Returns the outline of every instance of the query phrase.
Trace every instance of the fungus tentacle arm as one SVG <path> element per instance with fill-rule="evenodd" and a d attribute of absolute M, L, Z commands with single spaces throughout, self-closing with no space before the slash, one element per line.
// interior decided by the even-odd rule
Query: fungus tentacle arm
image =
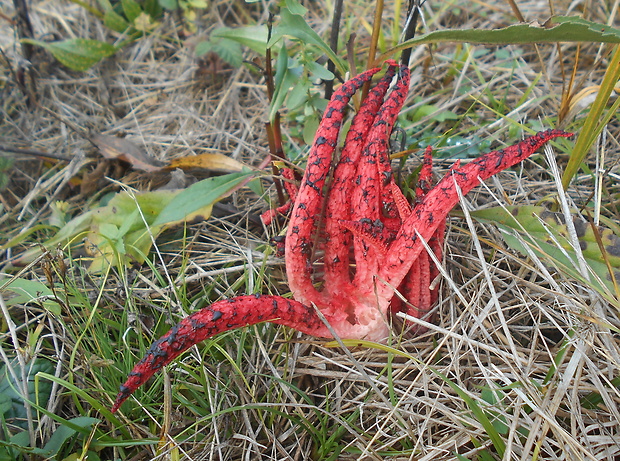
<path fill-rule="evenodd" d="M 319 337 L 332 337 L 327 328 L 316 313 L 313 307 L 306 306 L 296 301 L 277 296 L 259 295 L 247 295 L 219 301 L 186 317 L 159 339 L 153 343 L 141 361 L 137 363 L 120 389 L 112 409 L 114 413 L 126 399 L 155 373 L 191 347 L 208 338 L 222 332 L 267 321 L 291 327 L 307 334 Z"/>
<path fill-rule="evenodd" d="M 382 104 L 396 70 L 396 62 L 391 62 L 386 73 L 372 89 L 362 103 L 349 128 L 338 163 L 335 169 L 326 210 L 325 233 L 325 278 L 326 290 L 331 293 L 337 293 L 351 290 L 350 269 L 350 249 L 353 236 L 341 225 L 341 221 L 347 221 L 351 219 L 351 199 L 353 191 L 356 186 L 355 179 L 360 157 L 364 149 L 369 131 Z"/>
<path fill-rule="evenodd" d="M 459 202 L 458 187 L 464 196 L 484 180 L 507 168 L 517 164 L 527 158 L 552 139 L 559 137 L 571 137 L 572 133 L 551 129 L 526 138 L 521 142 L 500 150 L 490 152 L 465 165 L 453 169 L 415 205 L 409 218 L 405 219 L 397 236 L 390 246 L 385 260 L 380 269 L 379 277 L 387 282 L 380 291 L 385 291 L 388 297 L 391 286 L 399 286 L 409 270 L 411 264 L 419 255 L 424 248 L 419 238 L 429 240 L 445 220 L 448 214 Z"/>
<path fill-rule="evenodd" d="M 344 110 L 354 93 L 377 72 L 381 69 L 375 68 L 362 73 L 341 85 L 332 97 L 326 109 L 309 154 L 306 170 L 299 189 L 287 231 L 285 258 L 289 286 L 295 298 L 306 304 L 325 304 L 323 297 L 312 284 L 312 263 L 311 258 L 314 242 L 314 233 L 317 229 L 317 224 L 324 202 L 324 185 L 331 167 L 332 157 L 337 145 L 338 136 L 344 115 Z"/>

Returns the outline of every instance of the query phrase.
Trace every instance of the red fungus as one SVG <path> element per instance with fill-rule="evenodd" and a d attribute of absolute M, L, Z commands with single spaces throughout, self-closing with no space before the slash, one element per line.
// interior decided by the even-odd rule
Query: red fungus
<path fill-rule="evenodd" d="M 447 215 L 459 201 L 458 188 L 465 195 L 483 180 L 523 160 L 553 138 L 572 136 L 560 130 L 550 130 L 536 134 L 513 146 L 486 154 L 462 167 L 457 164 L 435 187 L 431 187 L 432 169 L 431 148 L 426 150 L 414 207 L 410 206 L 393 180 L 388 152 L 388 144 L 394 122 L 405 100 L 409 84 L 409 69 L 388 60 L 388 70 L 364 101 L 353 120 L 340 157 L 334 168 L 330 187 L 326 187 L 332 166 L 345 110 L 352 95 L 380 69 L 371 69 L 344 83 L 334 94 L 326 110 L 309 155 L 307 167 L 299 188 L 287 188 L 294 202 L 285 242 L 285 257 L 288 281 L 295 300 L 266 295 L 242 296 L 217 302 L 187 317 L 152 345 L 144 358 L 136 365 L 123 385 L 112 408 L 113 413 L 141 385 L 160 369 L 196 343 L 221 332 L 266 321 L 281 324 L 318 337 L 332 337 L 331 333 L 314 309 L 319 309 L 335 333 L 341 338 L 383 340 L 388 336 L 389 311 L 402 310 L 417 318 L 426 314 L 437 299 L 437 290 L 429 287 L 439 271 L 422 245 L 423 238 L 436 257 L 440 260 Z M 408 302 L 402 304 L 395 295 L 395 286 Z M 396 81 L 389 95 L 387 90 L 395 77 Z M 318 265 L 322 266 L 323 274 L 313 270 Z M 324 222 L 319 218 L 325 210 Z"/>

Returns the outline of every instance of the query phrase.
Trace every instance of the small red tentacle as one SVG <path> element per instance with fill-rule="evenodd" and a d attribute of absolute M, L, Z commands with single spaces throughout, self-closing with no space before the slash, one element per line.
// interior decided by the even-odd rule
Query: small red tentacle
<path fill-rule="evenodd" d="M 425 196 L 427 192 L 431 190 L 433 184 L 432 177 L 432 148 L 429 144 L 425 150 L 424 154 L 422 167 L 419 174 L 418 181 L 416 188 L 416 200 L 419 201 Z"/>
<path fill-rule="evenodd" d="M 412 211 L 411 207 L 409 203 L 398 186 L 394 181 L 391 181 L 389 187 L 392 197 L 392 199 L 396 206 L 400 220 L 403 221 L 411 215 Z"/>

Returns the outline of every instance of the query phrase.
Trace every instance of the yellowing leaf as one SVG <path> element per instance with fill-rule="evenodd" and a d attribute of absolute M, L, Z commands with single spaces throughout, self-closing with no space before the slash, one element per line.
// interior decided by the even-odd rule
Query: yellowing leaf
<path fill-rule="evenodd" d="M 149 252 L 153 242 L 163 230 L 181 224 L 199 219 L 207 220 L 210 216 L 213 204 L 244 184 L 254 176 L 254 172 L 228 174 L 204 180 L 182 190 L 162 190 L 139 193 L 120 192 L 113 197 L 106 206 L 99 207 L 76 217 L 59 230 L 56 236 L 46 242 L 43 246 L 48 249 L 60 244 L 71 244 L 84 242 L 87 252 L 91 258 L 90 272 L 105 271 L 111 265 L 117 266 L 132 263 L 143 263 Z M 40 255 L 41 249 L 37 247 L 24 253 L 14 264 L 25 265 Z"/>
<path fill-rule="evenodd" d="M 225 155 L 217 153 L 205 153 L 197 155 L 179 158 L 171 160 L 166 168 L 171 169 L 180 168 L 186 170 L 196 168 L 206 169 L 215 171 L 232 172 L 240 172 L 244 168 L 243 164 Z"/>

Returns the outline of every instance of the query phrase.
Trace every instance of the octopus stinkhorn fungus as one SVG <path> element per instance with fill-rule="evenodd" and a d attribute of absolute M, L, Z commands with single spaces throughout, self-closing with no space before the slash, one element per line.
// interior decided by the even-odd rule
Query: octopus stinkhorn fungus
<path fill-rule="evenodd" d="M 288 186 L 288 192 L 294 202 L 285 241 L 285 259 L 288 282 L 294 299 L 264 295 L 241 296 L 216 302 L 184 319 L 150 347 L 146 355 L 134 368 L 118 394 L 111 411 L 116 411 L 127 398 L 152 375 L 193 345 L 221 332 L 263 322 L 271 322 L 287 326 L 317 337 L 332 337 L 332 331 L 341 338 L 383 340 L 389 333 L 388 313 L 401 309 L 418 319 L 429 311 L 438 296 L 432 282 L 439 272 L 422 242 L 440 259 L 447 214 L 459 201 L 458 188 L 464 195 L 487 178 L 525 159 L 553 138 L 572 136 L 561 130 L 546 130 L 504 149 L 488 153 L 463 166 L 456 164 L 436 186 L 431 187 L 431 150 L 427 148 L 413 207 L 409 204 L 392 178 L 388 144 L 394 123 L 407 95 L 410 77 L 408 68 L 389 60 L 386 73 L 366 97 L 351 124 L 338 159 L 334 159 L 345 111 L 351 97 L 381 69 L 370 69 L 345 82 L 334 94 L 325 112 L 308 157 L 307 167 L 299 188 Z M 331 328 L 330 330 L 315 310 L 319 309 Z M 394 295 L 397 289 L 406 302 Z"/>

